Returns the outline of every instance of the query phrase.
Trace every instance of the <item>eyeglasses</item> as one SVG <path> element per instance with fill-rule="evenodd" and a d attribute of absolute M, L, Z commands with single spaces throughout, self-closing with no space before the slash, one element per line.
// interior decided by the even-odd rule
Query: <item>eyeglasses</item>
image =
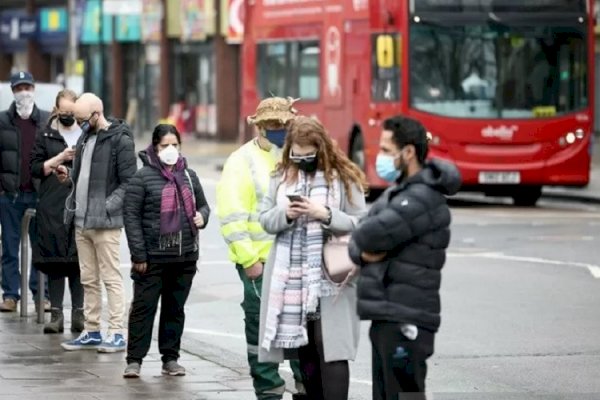
<path fill-rule="evenodd" d="M 98 113 L 96 112 L 92 112 L 89 117 L 85 118 L 76 118 L 77 123 L 81 126 L 84 122 L 89 122 L 90 119 L 93 118 L 94 115 Z"/>
<path fill-rule="evenodd" d="M 307 155 L 294 155 L 291 151 L 289 157 L 292 162 L 297 163 L 301 163 L 302 161 L 306 162 L 310 162 L 314 160 L 317 155 L 316 153 L 311 154 Z"/>

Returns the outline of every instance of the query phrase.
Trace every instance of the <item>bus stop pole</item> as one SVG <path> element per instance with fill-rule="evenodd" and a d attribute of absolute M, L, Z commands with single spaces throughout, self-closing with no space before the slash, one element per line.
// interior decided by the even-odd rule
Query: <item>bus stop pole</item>
<path fill-rule="evenodd" d="M 30 241 L 29 230 L 31 219 L 35 217 L 36 213 L 36 209 L 27 209 L 21 223 L 21 240 L 20 244 L 21 276 L 21 288 L 20 311 L 20 317 L 27 317 L 28 303 L 28 297 L 29 259 Z M 45 312 L 44 308 L 45 292 L 45 276 L 40 271 L 38 274 L 38 298 L 36 299 L 38 307 L 37 308 L 37 323 L 45 323 Z"/>

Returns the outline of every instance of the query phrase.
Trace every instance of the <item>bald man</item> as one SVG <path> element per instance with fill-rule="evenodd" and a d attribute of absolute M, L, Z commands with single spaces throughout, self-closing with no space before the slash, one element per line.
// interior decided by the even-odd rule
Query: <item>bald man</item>
<path fill-rule="evenodd" d="M 76 229 L 76 240 L 81 272 L 81 282 L 84 288 L 84 301 L 85 329 L 78 338 L 61 344 L 65 350 L 97 349 L 98 352 L 118 352 L 127 349 L 123 333 L 124 295 L 119 256 L 121 232 L 123 225 L 122 205 L 127 183 L 137 170 L 136 159 L 132 134 L 129 127 L 122 121 L 105 118 L 103 104 L 98 97 L 90 93 L 85 93 L 75 102 L 74 115 L 83 132 L 78 142 L 72 172 L 63 166 L 58 167 L 56 172 L 60 180 L 71 183 L 75 189 L 65 216 L 65 222 L 69 224 L 74 222 Z M 106 289 L 108 302 L 109 326 L 107 335 L 103 338 L 101 332 L 102 282 Z"/>

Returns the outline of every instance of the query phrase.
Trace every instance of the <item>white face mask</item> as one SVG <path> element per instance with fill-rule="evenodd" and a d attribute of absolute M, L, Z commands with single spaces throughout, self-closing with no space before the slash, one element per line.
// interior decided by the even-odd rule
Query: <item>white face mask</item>
<path fill-rule="evenodd" d="M 14 94 L 15 101 L 16 105 L 16 109 L 19 116 L 23 119 L 28 119 L 31 115 L 33 110 L 34 104 L 34 92 L 27 90 L 23 90 Z"/>
<path fill-rule="evenodd" d="M 176 164 L 176 163 L 179 158 L 179 152 L 175 146 L 173 145 L 169 145 L 169 146 L 159 152 L 158 155 L 161 161 L 162 162 L 167 165 L 171 166 Z"/>

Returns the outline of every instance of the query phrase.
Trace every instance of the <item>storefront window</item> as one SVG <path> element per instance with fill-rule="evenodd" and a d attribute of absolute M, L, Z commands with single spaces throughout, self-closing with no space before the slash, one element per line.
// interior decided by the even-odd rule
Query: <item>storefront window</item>
<path fill-rule="evenodd" d="M 179 43 L 174 45 L 172 64 L 173 77 L 171 89 L 171 117 L 177 121 L 177 125 L 183 133 L 190 133 L 200 136 L 216 136 L 216 115 L 214 69 L 214 54 L 212 41 L 203 43 Z"/>

